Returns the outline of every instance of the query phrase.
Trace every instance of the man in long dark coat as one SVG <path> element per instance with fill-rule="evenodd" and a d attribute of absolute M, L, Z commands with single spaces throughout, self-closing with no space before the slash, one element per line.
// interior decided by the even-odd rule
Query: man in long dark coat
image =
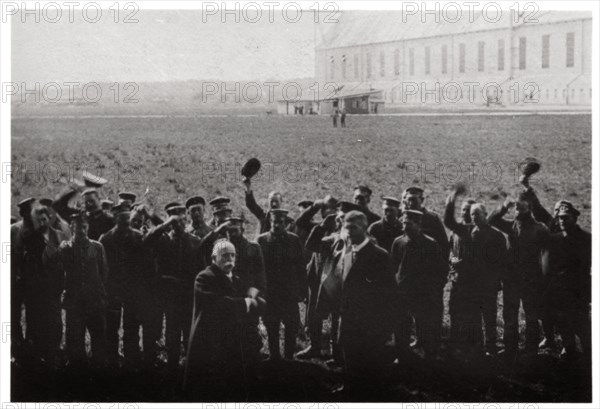
<path fill-rule="evenodd" d="M 193 401 L 235 401 L 246 400 L 245 391 L 247 380 L 245 376 L 246 366 L 244 342 L 248 341 L 244 334 L 247 315 L 257 309 L 262 302 L 258 296 L 258 290 L 251 288 L 244 292 L 239 278 L 233 274 L 236 256 L 235 245 L 225 240 L 220 240 L 215 245 L 212 256 L 213 263 L 196 276 L 194 287 L 194 302 L 192 326 L 190 332 L 184 382 L 184 389 L 188 398 Z"/>
<path fill-rule="evenodd" d="M 362 400 L 368 396 L 376 396 L 381 384 L 381 371 L 385 361 L 384 347 L 386 340 L 391 331 L 388 325 L 390 292 L 393 287 L 389 266 L 389 254 L 367 237 L 367 218 L 362 212 L 352 211 L 345 215 L 343 228 L 349 239 L 340 258 L 342 278 L 341 317 L 339 333 L 339 341 L 342 352 L 344 365 L 344 389 L 358 399 Z"/>

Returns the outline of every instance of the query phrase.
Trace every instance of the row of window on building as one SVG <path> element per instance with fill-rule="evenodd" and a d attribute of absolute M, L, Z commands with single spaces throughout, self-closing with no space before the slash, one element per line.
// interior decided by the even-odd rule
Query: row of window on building
<path fill-rule="evenodd" d="M 506 103 L 516 103 L 515 98 L 519 98 L 519 100 L 528 102 L 535 101 L 550 102 L 554 101 L 564 103 L 568 97 L 571 102 L 577 101 L 581 103 L 591 101 L 592 95 L 592 88 L 587 89 L 587 96 L 586 89 L 580 88 L 578 93 L 576 88 L 570 88 L 570 93 L 566 88 L 560 89 L 554 88 L 553 90 L 548 88 L 544 89 L 528 90 L 518 97 L 509 92 L 508 95 L 499 97 L 498 101 Z M 429 91 L 426 93 L 414 93 L 403 95 L 401 89 L 396 88 L 384 93 L 384 98 L 389 98 L 392 103 L 397 102 L 420 103 L 429 101 L 442 102 L 451 102 L 456 103 L 469 101 L 468 97 L 459 95 L 457 90 L 451 89 L 447 92 L 439 89 L 438 93 Z M 475 94 L 479 99 L 483 99 L 483 95 Z"/>
<path fill-rule="evenodd" d="M 568 32 L 566 36 L 566 67 L 573 67 L 575 59 L 575 32 Z M 550 68 L 550 34 L 542 35 L 541 68 Z M 518 49 L 519 69 L 523 70 L 527 69 L 527 37 L 520 37 Z M 505 39 L 499 39 L 497 45 L 497 71 L 505 71 Z M 458 69 L 460 73 L 465 73 L 466 51 L 466 43 L 458 43 Z M 482 73 L 485 69 L 485 53 L 486 45 L 485 41 L 478 41 L 478 71 Z M 448 74 L 448 45 L 441 45 L 441 74 Z M 431 46 L 424 46 L 424 75 L 431 75 Z M 408 50 L 408 67 L 409 75 L 415 75 L 415 48 L 411 46 Z M 379 55 L 379 77 L 386 77 L 386 65 L 385 52 L 381 51 Z M 394 51 L 394 76 L 400 76 L 400 51 L 397 47 Z M 372 61 L 372 53 L 366 52 L 366 78 L 373 78 Z M 354 79 L 359 79 L 360 75 L 359 54 L 353 54 Z M 341 79 L 347 79 L 347 61 L 345 53 L 341 58 Z M 330 58 L 330 79 L 335 79 L 335 58 L 332 54 Z"/>

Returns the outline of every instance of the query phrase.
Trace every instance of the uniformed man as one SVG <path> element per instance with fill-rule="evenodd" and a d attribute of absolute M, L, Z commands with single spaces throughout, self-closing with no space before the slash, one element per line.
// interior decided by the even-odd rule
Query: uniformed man
<path fill-rule="evenodd" d="M 139 327 L 142 323 L 139 306 L 139 299 L 146 276 L 148 272 L 141 269 L 147 256 L 144 250 L 142 233 L 131 228 L 129 201 L 124 201 L 112 208 L 116 224 L 112 229 L 102 235 L 99 240 L 105 249 L 109 270 L 107 285 L 108 302 L 106 324 L 107 347 L 108 361 L 111 366 L 118 367 L 119 361 L 119 332 L 121 325 L 121 318 L 123 313 L 123 354 L 128 364 L 139 361 Z M 151 348 L 151 343 L 147 342 L 144 349 Z"/>
<path fill-rule="evenodd" d="M 303 292 L 305 285 L 305 267 L 303 263 L 303 249 L 298 236 L 285 230 L 289 211 L 281 209 L 273 209 L 269 211 L 270 223 L 270 231 L 260 235 L 257 240 L 263 253 L 268 290 L 267 307 L 264 320 L 267 331 L 271 360 L 281 359 L 279 344 L 280 339 L 279 334 L 280 323 L 283 322 L 285 328 L 284 353 L 286 359 L 292 359 L 296 343 L 296 337 L 300 322 L 298 302 L 305 298 Z"/>
<path fill-rule="evenodd" d="M 228 225 L 226 229 L 226 234 L 228 241 L 234 245 L 236 250 L 236 259 L 235 266 L 233 270 L 234 275 L 238 277 L 240 281 L 241 288 L 245 295 L 251 288 L 256 290 L 253 298 L 267 299 L 267 287 L 264 263 L 261 247 L 258 243 L 250 241 L 244 236 L 244 219 L 237 217 L 229 217 L 226 221 Z M 260 358 L 260 351 L 262 347 L 258 333 L 259 316 L 263 315 L 264 311 L 260 309 L 256 309 L 245 317 L 244 336 L 243 338 L 244 342 L 245 359 L 249 362 L 257 363 Z"/>
<path fill-rule="evenodd" d="M 306 240 L 312 229 L 318 223 L 313 220 L 314 216 L 316 212 L 310 215 L 310 219 L 304 221 L 304 226 L 298 226 L 297 222 L 307 210 L 312 207 L 315 201 L 309 200 L 303 200 L 297 203 L 299 213 L 299 217 L 295 219 L 294 228 L 294 233 L 298 235 L 304 245 Z M 310 254 L 306 254 L 307 261 L 310 259 Z"/>
<path fill-rule="evenodd" d="M 54 207 L 54 203 L 52 199 L 47 198 L 43 198 L 39 200 L 39 204 L 46 207 L 48 211 L 50 218 L 50 227 L 60 232 L 65 240 L 70 239 L 71 233 L 69 225 L 56 211 Z"/>
<path fill-rule="evenodd" d="M 193 196 L 187 200 L 185 204 L 191 223 L 187 226 L 186 231 L 192 234 L 201 239 L 209 233 L 211 229 L 206 223 L 204 219 L 204 212 L 206 203 L 204 198 L 200 196 Z"/>
<path fill-rule="evenodd" d="M 213 217 L 209 223 L 208 226 L 214 229 L 219 225 L 215 217 L 215 212 L 219 212 L 221 210 L 231 209 L 230 203 L 231 199 L 223 196 L 217 196 L 210 201 L 209 204 L 212 208 Z"/>
<path fill-rule="evenodd" d="M 403 203 L 404 209 L 421 211 L 423 215 L 421 223 L 421 228 L 424 234 L 435 239 L 445 255 L 447 260 L 449 253 L 448 238 L 442 222 L 439 216 L 434 212 L 425 208 L 423 205 L 424 199 L 424 190 L 418 187 L 408 187 L 403 194 Z"/>
<path fill-rule="evenodd" d="M 556 202 L 552 214 L 541 204 L 534 190 L 529 184 L 528 178 L 521 178 L 521 182 L 525 188 L 523 193 L 531 204 L 531 211 L 535 219 L 548 227 L 550 233 L 560 233 L 561 231 L 559 224 L 558 213 L 561 205 L 567 201 L 561 200 Z M 544 299 L 542 310 L 542 324 L 544 332 L 544 338 L 540 343 L 539 347 L 553 350 L 556 346 L 555 336 L 554 332 L 556 324 L 556 316 L 554 313 L 555 310 L 552 306 L 552 300 L 547 304 Z"/>
<path fill-rule="evenodd" d="M 210 264 L 212 257 L 212 250 L 217 240 L 227 238 L 227 231 L 231 224 L 228 218 L 231 218 L 233 211 L 229 206 L 218 207 L 213 213 L 213 223 L 215 226 L 201 240 L 201 248 L 202 256 L 206 265 Z"/>
<path fill-rule="evenodd" d="M 457 234 L 449 227 L 454 225 L 463 226 L 467 226 L 472 223 L 470 212 L 471 206 L 476 203 L 474 199 L 465 199 L 462 203 L 460 211 L 460 220 L 455 220 L 454 209 L 455 198 L 459 193 L 453 192 L 447 198 L 444 216 L 444 224 L 448 229 L 452 231 L 449 241 L 450 249 L 450 272 L 449 277 L 452 284 L 449 303 L 449 314 L 451 318 L 451 328 L 450 341 L 458 351 L 464 344 L 463 334 L 459 331 L 465 321 L 468 308 L 465 296 L 468 296 L 461 289 L 459 282 L 461 278 L 461 274 L 465 271 L 463 278 L 468 275 L 464 267 L 463 258 L 467 256 L 468 244 Z"/>
<path fill-rule="evenodd" d="M 432 238 L 424 234 L 421 227 L 424 215 L 420 210 L 405 209 L 402 218 L 404 234 L 394 241 L 391 254 L 392 270 L 395 274 L 398 289 L 397 296 L 397 325 L 395 331 L 395 341 L 400 361 L 409 356 L 410 348 L 410 340 L 413 319 L 415 324 L 419 344 L 423 347 L 427 359 L 434 359 L 439 352 L 443 311 L 443 289 L 446 282 L 447 270 L 447 259 L 440 248 L 439 244 Z"/>
<path fill-rule="evenodd" d="M 257 203 L 252 190 L 251 181 L 249 178 L 245 178 L 243 182 L 246 190 L 245 193 L 245 202 L 247 207 L 254 216 L 258 219 L 259 223 L 258 234 L 262 234 L 270 231 L 270 210 L 277 210 L 282 208 L 283 202 L 283 197 L 281 193 L 277 191 L 271 191 L 268 196 L 268 209 L 266 211 Z M 294 221 L 290 216 L 286 216 L 286 227 L 291 233 L 295 230 Z"/>
<path fill-rule="evenodd" d="M 164 223 L 151 230 L 144 238 L 144 242 L 153 249 L 161 278 L 160 289 L 160 305 L 165 314 L 166 322 L 166 345 L 168 357 L 168 365 L 175 370 L 179 364 L 182 336 L 185 344 L 189 338 L 190 323 L 192 318 L 193 293 L 192 291 L 194 279 L 197 273 L 202 270 L 204 263 L 200 246 L 201 242 L 197 237 L 185 231 L 186 223 L 186 207 L 177 202 L 171 202 L 165 206 L 165 211 L 169 217 Z"/>
<path fill-rule="evenodd" d="M 86 327 L 90 334 L 92 357 L 96 364 L 103 365 L 106 357 L 106 296 L 105 285 L 108 273 L 108 267 L 103 246 L 99 242 L 89 239 L 87 234 L 89 226 L 86 212 L 80 212 L 72 215 L 70 219 L 73 236 L 69 241 L 64 241 L 59 247 L 58 258 L 64 271 L 65 289 L 63 305 L 66 311 L 66 343 L 69 360 L 71 364 L 82 363 L 85 359 Z"/>
<path fill-rule="evenodd" d="M 112 209 L 114 205 L 114 203 L 112 200 L 108 199 L 103 199 L 102 198 L 101 203 L 102 210 L 108 213 L 112 213 Z"/>
<path fill-rule="evenodd" d="M 543 278 L 541 262 L 542 256 L 548 243 L 549 233 L 547 227 L 535 220 L 532 215 L 530 203 L 525 195 L 521 193 L 516 204 L 509 198 L 505 200 L 501 207 L 489 215 L 488 220 L 491 225 L 508 235 L 511 255 L 510 260 L 511 265 L 507 268 L 506 273 L 502 278 L 504 302 L 503 306 L 504 324 L 504 338 L 505 350 L 507 359 L 512 359 L 518 353 L 519 331 L 519 306 L 522 301 L 526 322 L 526 353 L 533 355 L 537 354 L 540 334 L 539 321 L 540 317 L 543 286 Z M 515 218 L 511 221 L 503 219 L 509 209 L 515 207 Z"/>
<path fill-rule="evenodd" d="M 327 195 L 325 198 L 314 201 L 303 201 L 298 204 L 302 209 L 300 216 L 294 221 L 295 228 L 295 232 L 299 237 L 304 246 L 309 235 L 314 227 L 320 224 L 320 222 L 315 221 L 314 218 L 317 213 L 320 213 L 321 219 L 324 220 L 329 214 L 336 214 L 338 201 L 332 195 Z M 305 259 L 307 265 L 312 257 L 312 251 L 310 251 L 305 248 Z M 301 204 L 305 206 L 300 206 Z"/>
<path fill-rule="evenodd" d="M 325 216 L 321 222 L 313 228 L 306 242 L 306 249 L 312 253 L 312 257 L 308 267 L 307 282 L 309 293 L 306 321 L 310 338 L 310 345 L 304 350 L 299 352 L 297 356 L 299 359 L 322 358 L 322 337 L 323 321 L 331 316 L 330 343 L 328 350 L 332 355 L 331 363 L 342 363 L 341 354 L 338 342 L 338 329 L 340 313 L 342 284 L 339 263 L 340 254 L 345 244 L 345 240 L 341 235 L 341 231 L 344 215 L 351 211 L 360 209 L 359 205 L 346 201 L 339 201 L 336 206 L 336 214 L 323 208 Z"/>
<path fill-rule="evenodd" d="M 368 222 L 369 226 L 375 222 L 380 220 L 382 218 L 380 216 L 372 212 L 368 207 L 371 200 L 372 190 L 368 186 L 364 185 L 359 185 L 354 188 L 354 194 L 353 199 L 355 204 L 359 205 L 361 209 L 360 211 L 364 213 L 367 217 Z"/>
<path fill-rule="evenodd" d="M 121 192 L 117 194 L 119 199 L 117 205 L 123 204 L 127 205 L 130 208 L 132 208 L 134 203 L 136 202 L 137 195 L 135 193 L 129 192 Z"/>
<path fill-rule="evenodd" d="M 113 217 L 102 210 L 98 193 L 96 188 L 90 188 L 83 191 L 82 193 L 85 209 L 88 213 L 88 220 L 89 228 L 88 235 L 91 240 L 97 241 L 100 237 L 100 236 L 114 227 L 114 222 Z"/>
<path fill-rule="evenodd" d="M 504 272 L 508 256 L 505 238 L 500 231 L 490 226 L 487 221 L 487 213 L 485 207 L 481 204 L 477 203 L 469 205 L 472 224 L 459 223 L 454 220 L 454 202 L 456 198 L 456 191 L 448 197 L 446 204 L 445 224 L 460 240 L 461 260 L 460 264 L 454 263 L 459 266 L 460 275 L 453 285 L 453 296 L 459 298 L 453 302 L 461 307 L 454 316 L 452 324 L 458 327 L 456 331 L 463 346 L 473 349 L 483 345 L 483 335 L 481 321 L 483 317 L 485 329 L 485 350 L 488 355 L 495 355 L 497 351 L 497 296 L 500 289 L 500 278 Z"/>
<path fill-rule="evenodd" d="M 561 232 L 552 234 L 547 257 L 548 261 L 544 263 L 545 277 L 544 297 L 546 305 L 553 317 L 562 339 L 567 358 L 572 359 L 577 358 L 578 354 L 576 348 L 575 336 L 579 337 L 584 357 L 589 364 L 592 351 L 591 342 L 591 325 L 590 314 L 591 292 L 591 261 L 592 257 L 591 234 L 580 227 L 577 223 L 577 219 L 580 213 L 569 201 L 563 201 L 557 214 L 558 222 Z"/>
<path fill-rule="evenodd" d="M 13 356 L 18 355 L 24 340 L 23 329 L 21 325 L 22 309 L 24 299 L 23 274 L 23 236 L 25 232 L 33 230 L 33 222 L 31 214 L 32 206 L 36 199 L 33 198 L 26 198 L 17 204 L 21 220 L 11 224 L 11 352 Z"/>
<path fill-rule="evenodd" d="M 373 223 L 369 226 L 368 233 L 376 239 L 379 246 L 390 252 L 393 243 L 395 239 L 403 234 L 402 225 L 399 219 L 401 201 L 393 197 L 382 197 L 382 207 L 384 214 L 383 219 Z"/>
<path fill-rule="evenodd" d="M 132 228 L 139 230 L 145 235 L 146 234 L 155 227 L 164 223 L 164 220 L 145 204 L 137 203 L 132 206 L 131 220 Z"/>
<path fill-rule="evenodd" d="M 26 311 L 27 337 L 31 344 L 36 355 L 50 365 L 56 364 L 62 335 L 61 307 L 60 302 L 63 284 L 61 270 L 56 262 L 56 253 L 60 245 L 66 239 L 60 232 L 50 227 L 50 215 L 48 209 L 38 204 L 34 205 L 32 212 L 33 229 L 23 230 L 20 239 L 20 245 L 16 257 L 20 257 L 21 269 L 21 278 L 24 290 L 24 302 Z"/>

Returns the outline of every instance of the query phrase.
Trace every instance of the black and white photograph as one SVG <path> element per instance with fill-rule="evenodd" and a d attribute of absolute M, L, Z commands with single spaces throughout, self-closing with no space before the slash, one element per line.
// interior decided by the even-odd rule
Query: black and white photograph
<path fill-rule="evenodd" d="M 1 267 L 0 389 L 2 409 L 196 407 L 342 409 L 350 404 L 400 408 L 490 408 L 599 407 L 599 217 L 598 92 L 599 4 L 594 1 L 418 1 L 1 1 L 0 43 Z"/>

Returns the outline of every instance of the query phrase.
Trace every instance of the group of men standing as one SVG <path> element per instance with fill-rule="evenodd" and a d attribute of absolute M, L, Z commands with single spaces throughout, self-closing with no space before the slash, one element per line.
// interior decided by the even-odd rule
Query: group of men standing
<path fill-rule="evenodd" d="M 171 202 L 164 207 L 165 220 L 129 192 L 120 192 L 118 203 L 106 211 L 100 198 L 101 184 L 90 182 L 84 191 L 70 190 L 55 199 L 27 199 L 19 203 L 21 220 L 11 226 L 12 254 L 12 353 L 18 357 L 25 348 L 48 364 L 58 364 L 62 332 L 61 307 L 66 311 L 66 349 L 69 365 L 86 364 L 85 333 L 89 330 L 93 361 L 99 366 L 154 366 L 164 324 L 168 367 L 179 369 L 183 351 L 185 355 L 184 387 L 190 399 L 238 400 L 258 378 L 255 372 L 261 357 L 260 318 L 266 327 L 270 360 L 281 360 L 280 327 L 283 323 L 283 359 L 331 357 L 344 368 L 344 391 L 377 394 L 385 364 L 414 358 L 414 348 L 421 347 L 426 360 L 443 357 L 442 333 L 444 290 L 450 278 L 451 351 L 466 357 L 498 354 L 496 317 L 498 292 L 503 289 L 504 355 L 511 360 L 519 351 L 519 306 L 522 301 L 526 319 L 525 352 L 537 354 L 542 320 L 546 348 L 555 348 L 555 333 L 560 334 L 567 357 L 579 356 L 574 336 L 579 337 L 585 360 L 591 360 L 591 235 L 576 224 L 579 213 L 569 201 L 558 202 L 552 215 L 544 209 L 525 177 L 517 202 L 509 200 L 488 215 L 484 204 L 468 198 L 462 203 L 460 220 L 455 218 L 455 204 L 462 191 L 450 193 L 442 219 L 424 206 L 424 191 L 416 186 L 406 189 L 400 198 L 382 197 L 383 219 L 369 208 L 372 192 L 366 185 L 356 186 L 352 201 L 339 201 L 331 197 L 298 203 L 300 215 L 292 219 L 279 192 L 270 193 L 266 211 L 256 201 L 249 178 L 244 181 L 246 206 L 260 223 L 256 243 L 244 237 L 245 219 L 233 216 L 230 198 L 219 196 L 209 202 L 197 195 L 183 203 Z M 301 321 L 299 302 L 306 302 L 310 347 L 297 353 L 296 342 Z M 323 348 L 323 321 L 331 319 L 330 348 Z M 21 327 L 21 305 L 25 306 L 26 338 Z M 212 220 L 204 221 L 205 206 L 212 206 Z M 121 320 L 123 329 L 123 360 L 119 352 Z M 70 205 L 80 193 L 83 207 Z M 514 220 L 503 217 L 515 206 Z M 393 354 L 386 353 L 393 340 Z"/>

